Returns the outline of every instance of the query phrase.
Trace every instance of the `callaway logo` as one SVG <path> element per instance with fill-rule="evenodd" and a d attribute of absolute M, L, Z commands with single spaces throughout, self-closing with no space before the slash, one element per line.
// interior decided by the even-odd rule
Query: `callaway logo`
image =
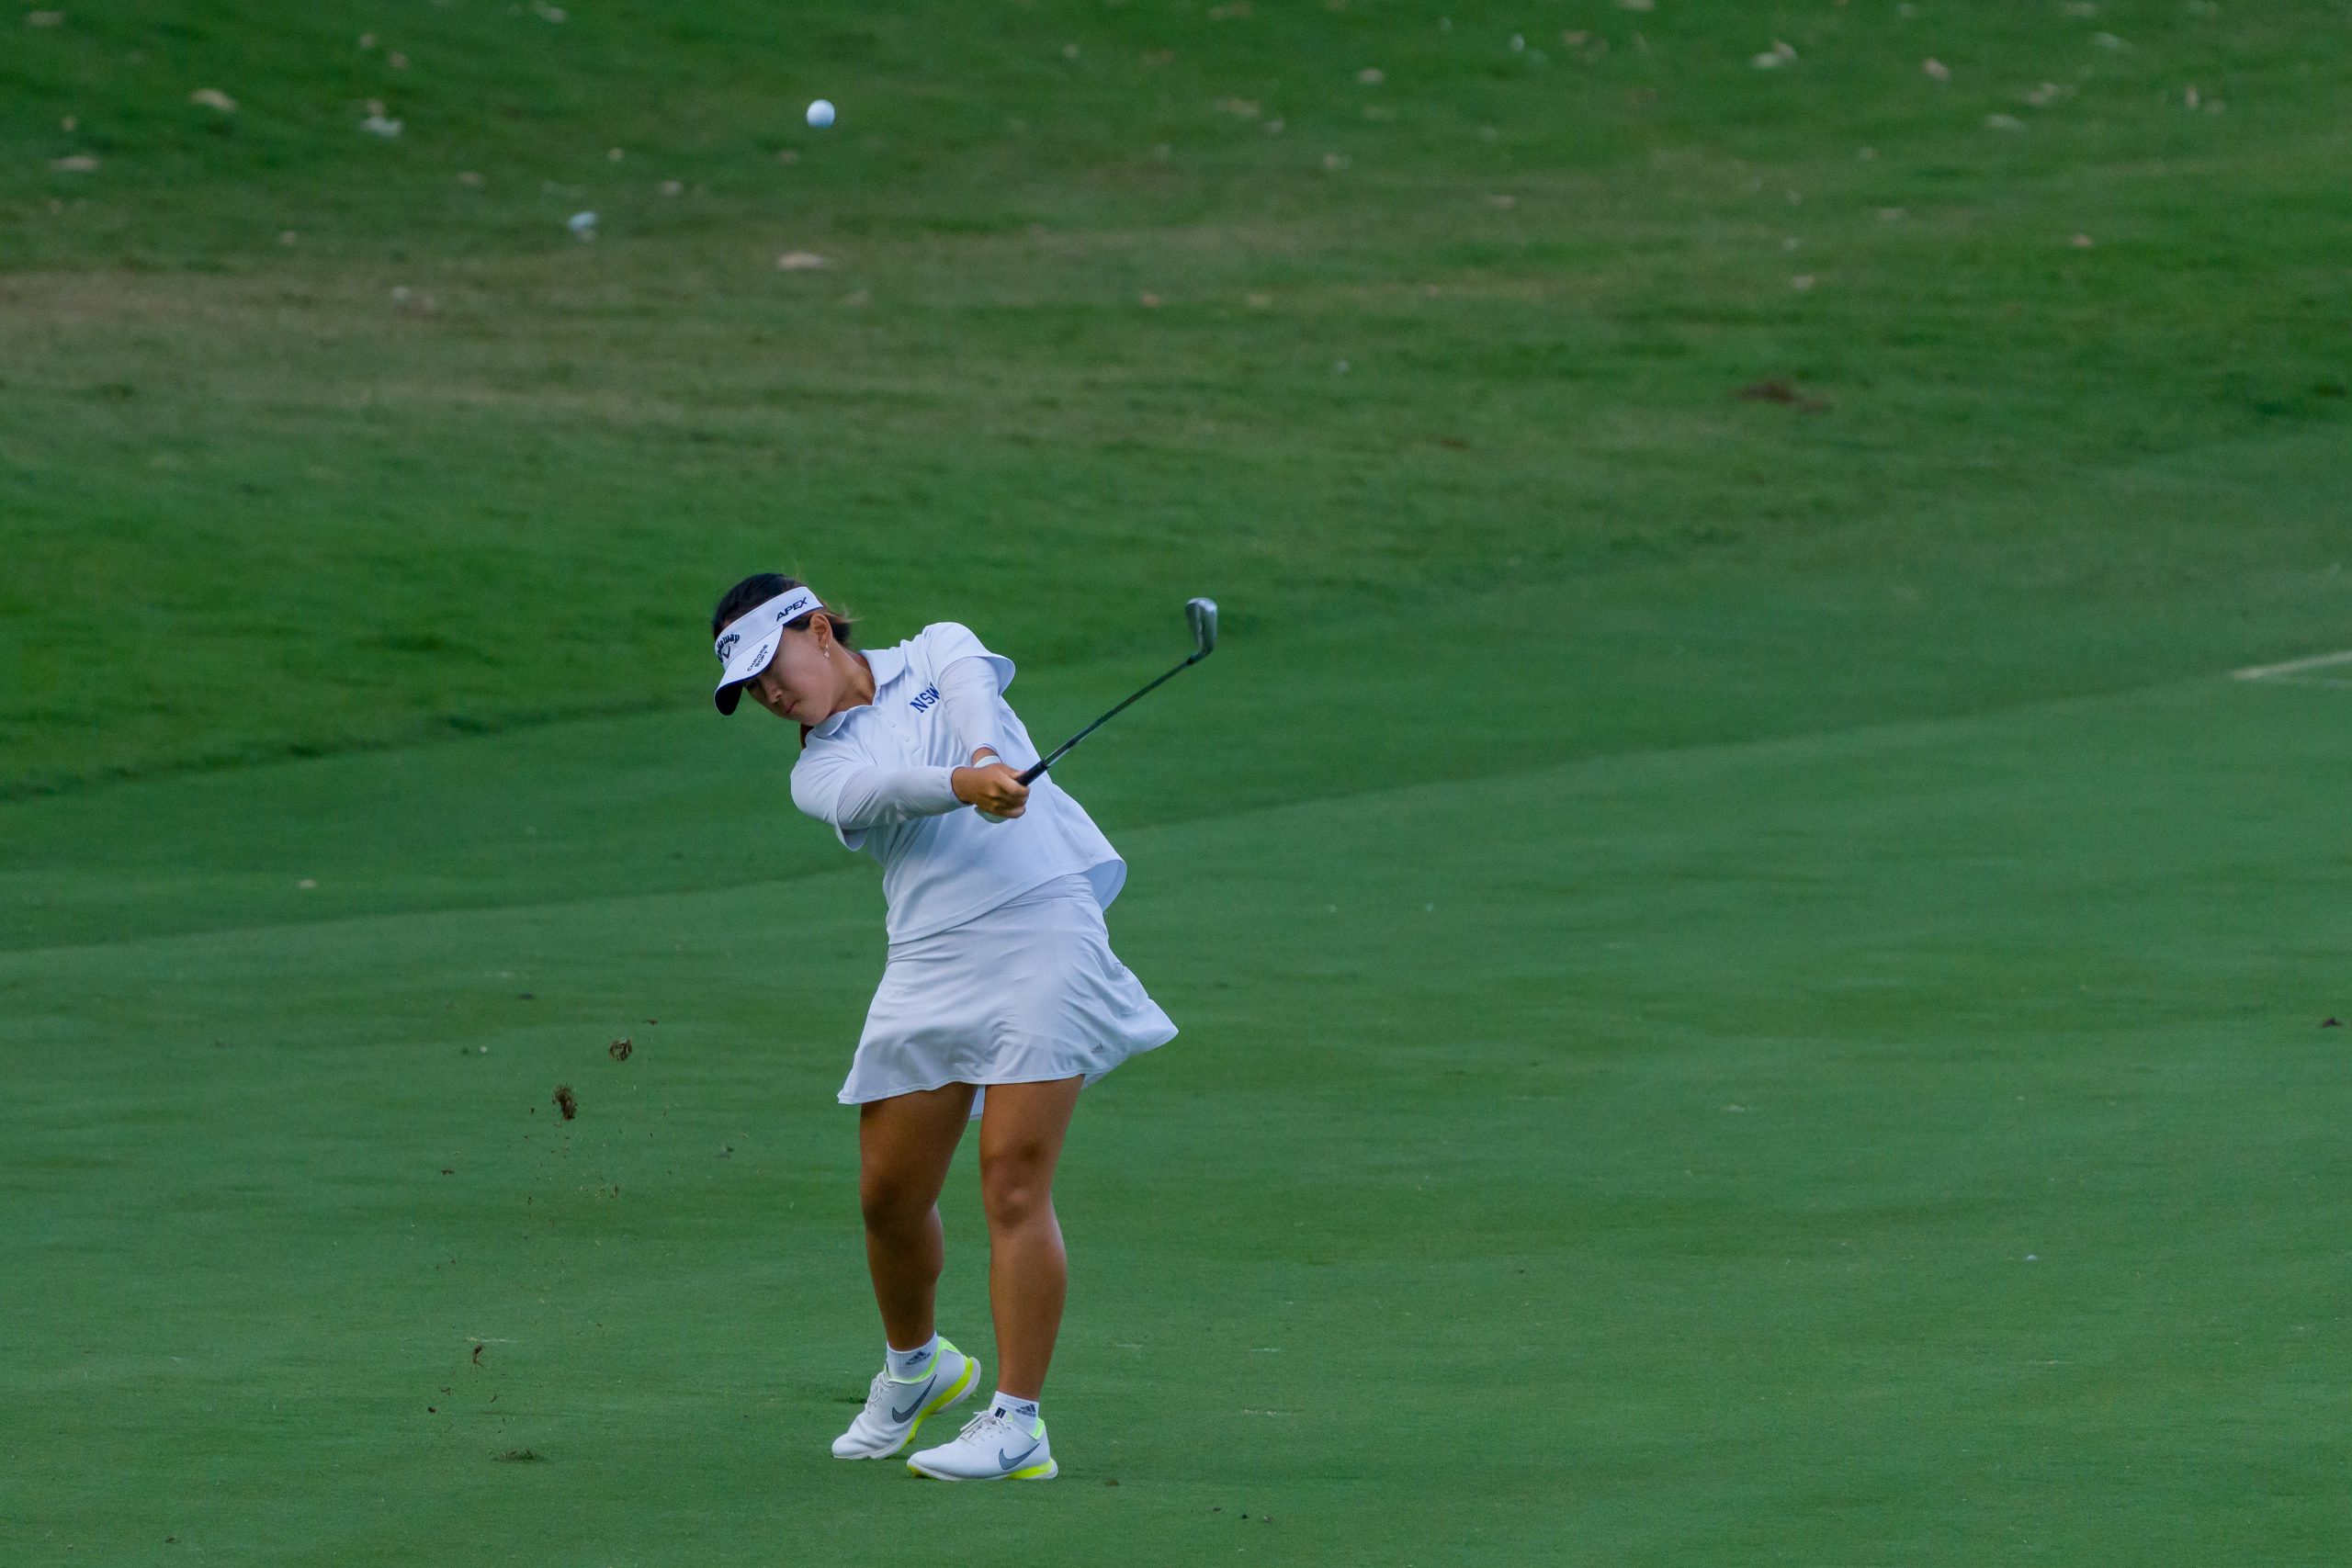
<path fill-rule="evenodd" d="M 741 641 L 740 634 L 729 633 L 719 639 L 715 651 L 724 663 L 732 649 Z"/>

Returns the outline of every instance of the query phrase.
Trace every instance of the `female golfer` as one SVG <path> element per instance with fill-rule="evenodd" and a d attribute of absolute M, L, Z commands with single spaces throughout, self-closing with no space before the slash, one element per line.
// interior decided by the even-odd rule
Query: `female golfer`
<path fill-rule="evenodd" d="M 989 1297 L 1001 1364 L 993 1399 L 953 1440 L 911 1454 L 910 1469 L 943 1480 L 1049 1479 L 1058 1472 L 1038 1406 L 1065 1301 L 1067 1260 L 1050 1193 L 1056 1164 L 1082 1086 L 1178 1032 L 1109 948 L 1102 912 L 1121 890 L 1125 866 L 1083 809 L 1047 775 L 1024 787 L 1015 775 L 1040 755 L 1003 695 L 1014 669 L 960 624 L 936 623 L 893 649 L 854 652 L 849 621 L 795 580 L 768 573 L 745 579 L 720 599 L 712 624 L 723 672 L 714 700 L 728 715 L 746 690 L 767 711 L 802 726 L 803 749 L 790 777 L 794 804 L 882 864 L 888 957 L 839 1100 L 860 1106 L 860 1190 L 869 1267 L 886 1336 L 886 1360 L 859 1415 L 831 1447 L 839 1459 L 890 1458 L 908 1447 L 923 1419 L 968 1397 L 981 1376 L 978 1363 L 936 1334 L 933 1294 L 944 1260 L 937 1199 L 967 1120 L 980 1120 L 980 1182 L 989 1236 Z"/>

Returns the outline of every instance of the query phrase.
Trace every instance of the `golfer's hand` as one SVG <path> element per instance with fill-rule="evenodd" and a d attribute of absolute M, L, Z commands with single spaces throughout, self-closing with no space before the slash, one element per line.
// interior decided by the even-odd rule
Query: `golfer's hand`
<path fill-rule="evenodd" d="M 982 814 L 1001 818 L 1017 818 L 1023 813 L 1029 792 L 1013 769 L 1001 761 L 992 761 L 985 765 L 956 768 L 951 775 L 951 784 L 957 798 L 977 807 Z"/>

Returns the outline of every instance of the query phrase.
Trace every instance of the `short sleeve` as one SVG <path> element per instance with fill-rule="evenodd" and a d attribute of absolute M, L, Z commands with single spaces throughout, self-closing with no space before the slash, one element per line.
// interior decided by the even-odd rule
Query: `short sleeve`
<path fill-rule="evenodd" d="M 945 622 L 930 625 L 921 633 L 933 671 L 943 671 L 960 660 L 975 658 L 984 660 L 994 671 L 999 694 L 1008 689 L 1016 674 L 1013 661 L 987 649 L 970 629 L 959 623 Z"/>

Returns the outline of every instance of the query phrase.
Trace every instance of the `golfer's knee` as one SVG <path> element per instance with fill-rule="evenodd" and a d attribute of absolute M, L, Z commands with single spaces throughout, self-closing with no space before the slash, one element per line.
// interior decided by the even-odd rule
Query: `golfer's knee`
<path fill-rule="evenodd" d="M 934 1203 L 931 1195 L 915 1185 L 884 1177 L 867 1176 L 860 1183 L 860 1206 L 866 1228 L 878 1234 L 896 1235 L 922 1226 L 927 1220 Z"/>
<path fill-rule="evenodd" d="M 983 1161 L 981 1182 L 983 1205 L 989 1226 L 999 1230 L 1020 1227 L 1051 1208 L 1050 1175 L 1044 1159 L 1013 1155 Z"/>

